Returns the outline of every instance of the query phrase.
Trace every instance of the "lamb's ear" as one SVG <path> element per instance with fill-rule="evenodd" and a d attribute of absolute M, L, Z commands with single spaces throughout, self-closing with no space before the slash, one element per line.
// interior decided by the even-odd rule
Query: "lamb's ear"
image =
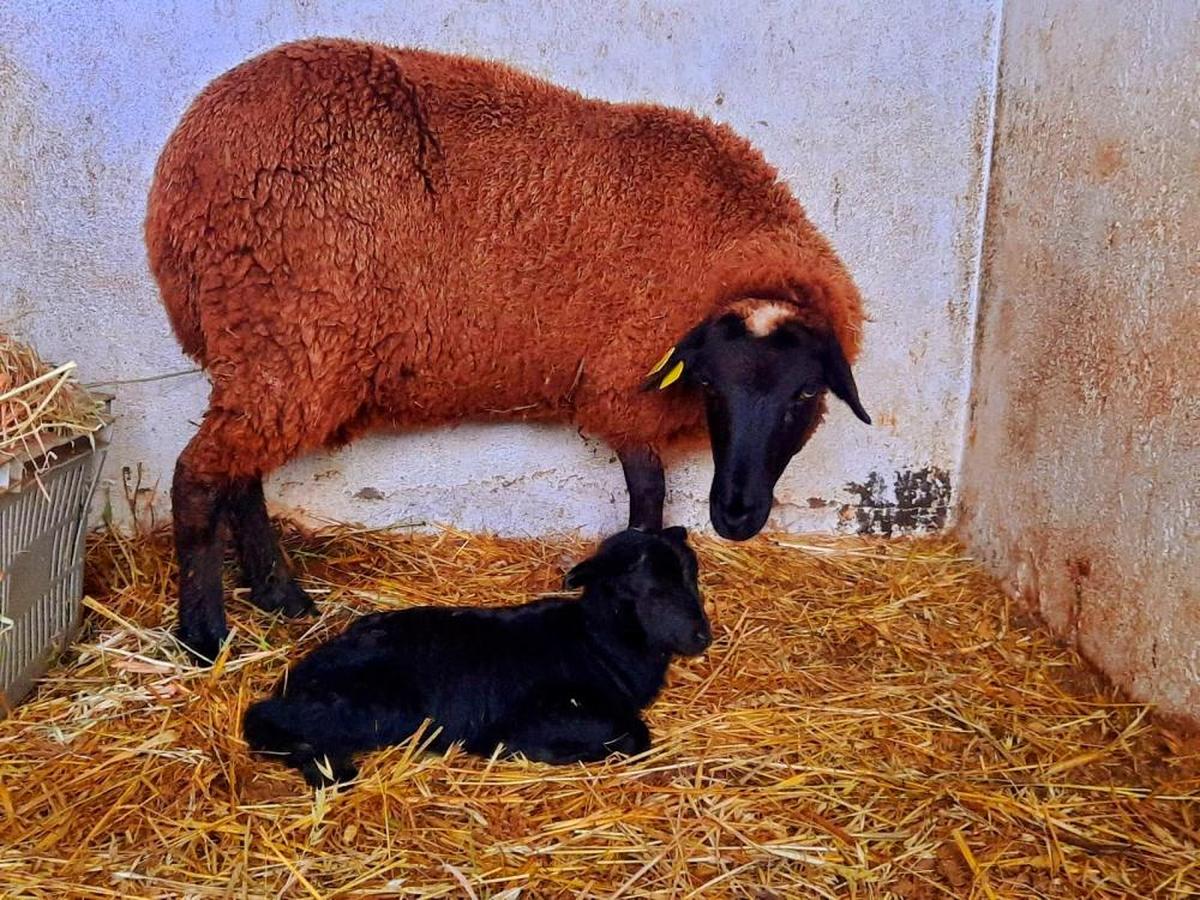
<path fill-rule="evenodd" d="M 830 334 L 823 340 L 822 355 L 822 363 L 827 385 L 834 395 L 846 403 L 855 415 L 866 424 L 871 424 L 871 418 L 862 405 L 860 401 L 856 384 L 850 366 L 836 337 Z"/>
<path fill-rule="evenodd" d="M 686 334 L 674 347 L 668 349 L 653 367 L 649 371 L 641 386 L 640 391 L 648 391 L 654 389 L 663 390 L 682 379 L 686 379 L 690 372 L 689 366 L 693 366 L 700 351 L 706 341 L 711 322 L 707 319 Z"/>
<path fill-rule="evenodd" d="M 581 588 L 600 577 L 594 558 L 589 558 L 577 564 L 568 571 L 564 577 L 564 588 L 571 590 Z"/>
<path fill-rule="evenodd" d="M 564 579 L 564 586 L 568 589 L 580 588 L 600 581 L 616 578 L 646 564 L 649 557 L 644 550 L 631 560 L 628 553 L 616 552 L 602 550 L 591 557 L 582 561 L 568 571 Z"/>
<path fill-rule="evenodd" d="M 577 564 L 569 570 L 564 578 L 564 587 L 568 589 L 575 589 L 622 574 L 623 568 L 613 554 L 601 551 Z"/>

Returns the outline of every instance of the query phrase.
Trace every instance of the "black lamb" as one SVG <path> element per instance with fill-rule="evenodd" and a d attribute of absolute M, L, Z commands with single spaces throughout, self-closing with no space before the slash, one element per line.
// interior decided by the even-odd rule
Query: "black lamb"
<path fill-rule="evenodd" d="M 712 638 L 697 586 L 697 559 L 681 526 L 652 531 L 626 530 L 605 540 L 594 555 L 569 570 L 564 583 L 569 588 L 582 588 L 582 598 L 545 598 L 510 608 L 418 608 L 367 615 L 295 665 L 270 698 L 251 704 L 243 721 L 244 736 L 254 751 L 277 755 L 315 787 L 355 778 L 354 754 L 403 742 L 428 718 L 440 731 L 429 746 L 441 752 L 457 741 L 469 752 L 489 757 L 501 744 L 508 753 L 555 764 L 600 760 L 612 753 L 636 754 L 649 748 L 649 733 L 639 714 L 660 692 L 672 656 L 702 654 Z"/>

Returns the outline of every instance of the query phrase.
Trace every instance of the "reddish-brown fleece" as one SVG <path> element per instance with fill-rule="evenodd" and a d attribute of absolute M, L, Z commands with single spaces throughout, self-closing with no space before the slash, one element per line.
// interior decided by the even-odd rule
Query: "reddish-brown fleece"
<path fill-rule="evenodd" d="M 677 109 L 596 102 L 496 63 L 341 40 L 314 40 L 280 46 L 231 70 L 208 86 L 188 110 L 159 158 L 145 224 L 150 263 L 179 342 L 211 373 L 211 407 L 185 456 L 197 476 L 263 475 L 305 449 L 343 442 L 362 430 L 486 418 L 568 420 L 619 450 L 643 444 L 660 452 L 703 431 L 703 406 L 685 393 L 637 391 L 649 367 L 694 325 L 741 298 L 786 294 L 798 298 L 804 322 L 834 332 L 850 362 L 857 355 L 862 315 L 858 293 L 842 264 L 762 155 L 730 129 Z"/>

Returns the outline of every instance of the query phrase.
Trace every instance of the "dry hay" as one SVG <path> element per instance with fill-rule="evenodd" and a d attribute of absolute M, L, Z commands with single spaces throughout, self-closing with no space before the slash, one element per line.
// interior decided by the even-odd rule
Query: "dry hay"
<path fill-rule="evenodd" d="M 75 362 L 68 362 L 56 367 L 46 364 L 32 348 L 0 331 L 0 464 L 16 458 L 37 459 L 64 439 L 94 435 L 105 426 L 104 401 L 88 392 L 74 377 Z"/>
<path fill-rule="evenodd" d="M 455 533 L 418 537 L 341 529 L 286 537 L 290 555 L 325 611 L 316 625 L 275 621 L 234 601 L 235 652 L 212 672 L 185 667 L 166 637 L 175 592 L 167 538 L 98 536 L 90 547 L 90 634 L 33 700 L 0 725 L 0 894 L 5 896 L 312 897 L 1071 897 L 1184 896 L 1200 891 L 1200 758 L 1196 742 L 1153 723 L 1144 707 L 1120 702 L 1081 669 L 1078 659 L 1017 619 L 1000 593 L 951 543 L 942 540 L 760 539 L 744 546 L 698 541 L 716 640 L 706 657 L 676 666 L 662 699 L 648 712 L 655 748 L 636 760 L 572 768 L 421 754 L 413 743 L 369 758 L 355 787 L 313 794 L 291 770 L 249 757 L 235 726 L 248 701 L 269 689 L 290 659 L 364 610 L 414 603 L 516 602 L 557 587 L 564 566 L 585 547 L 580 541 L 512 541 Z"/>

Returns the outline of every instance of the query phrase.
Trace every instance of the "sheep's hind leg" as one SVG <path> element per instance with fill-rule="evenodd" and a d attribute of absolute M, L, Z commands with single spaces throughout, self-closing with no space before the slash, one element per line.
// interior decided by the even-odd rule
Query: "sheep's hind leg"
<path fill-rule="evenodd" d="M 226 495 L 224 511 L 232 533 L 245 585 L 250 589 L 250 599 L 259 608 L 269 612 L 279 611 L 292 618 L 315 612 L 313 601 L 295 581 L 280 547 L 278 538 L 268 516 L 260 476 L 235 480 Z"/>
<path fill-rule="evenodd" d="M 302 759 L 296 759 L 294 763 L 305 779 L 306 783 L 315 788 L 326 787 L 352 781 L 358 776 L 358 770 L 349 757 L 323 754 L 319 754 Z"/>
<path fill-rule="evenodd" d="M 228 633 L 223 603 L 222 570 L 224 547 L 222 518 L 226 513 L 231 494 L 240 482 L 276 467 L 292 456 L 299 445 L 298 436 L 266 426 L 280 419 L 269 410 L 251 411 L 226 404 L 216 384 L 209 407 L 198 431 L 178 458 L 172 490 L 174 534 L 180 577 L 178 638 L 198 661 L 213 661 Z M 250 396 L 272 397 L 269 392 L 249 392 Z"/>
<path fill-rule="evenodd" d="M 180 584 L 177 636 L 180 642 L 197 661 L 208 662 L 214 661 L 228 633 L 223 607 L 222 566 L 224 549 L 219 527 L 219 502 L 226 483 L 199 475 L 190 463 L 189 454 L 201 439 L 202 432 L 194 438 L 177 462 L 172 488 L 172 509 L 175 549 L 178 563 Z"/>
<path fill-rule="evenodd" d="M 618 451 L 626 482 L 629 498 L 629 527 L 647 530 L 661 529 L 663 524 L 663 508 L 665 501 L 665 477 L 661 460 L 648 446 Z"/>
<path fill-rule="evenodd" d="M 243 737 L 254 752 L 276 760 L 299 771 L 310 786 L 321 787 L 354 780 L 358 773 L 345 744 L 337 738 L 338 721 L 329 702 L 276 696 L 256 702 L 249 707 L 243 719 Z"/>

